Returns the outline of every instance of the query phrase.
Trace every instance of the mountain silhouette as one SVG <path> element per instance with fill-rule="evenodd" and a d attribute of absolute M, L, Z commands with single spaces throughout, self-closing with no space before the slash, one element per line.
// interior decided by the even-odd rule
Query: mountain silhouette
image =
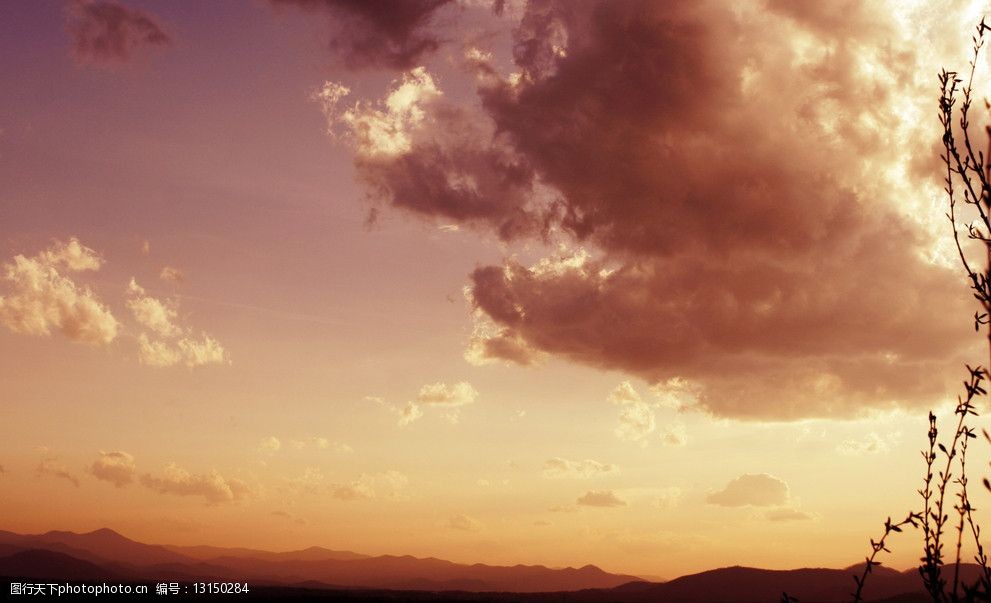
<path fill-rule="evenodd" d="M 529 602 L 536 603 L 558 601 L 633 603 L 647 602 L 680 603 L 753 603 L 779 600 L 783 591 L 805 603 L 848 601 L 855 586 L 852 577 L 862 571 L 863 565 L 843 569 L 811 568 L 788 570 L 769 570 L 736 566 L 711 570 L 684 576 L 662 583 L 644 581 L 633 576 L 608 573 L 591 564 L 578 568 L 550 568 L 538 565 L 493 566 L 484 564 L 461 564 L 440 559 L 390 555 L 372 556 L 317 547 L 285 552 L 204 546 L 150 545 L 131 540 L 112 530 L 104 529 L 82 534 L 56 531 L 38 535 L 24 535 L 0 531 L 0 577 L 46 579 L 64 581 L 126 580 L 155 582 L 234 581 L 260 586 L 267 597 L 314 597 L 332 591 L 336 600 L 373 601 L 383 600 Z M 902 572 L 882 567 L 875 567 L 864 592 L 866 602 L 909 603 L 925 600 L 921 580 L 915 569 Z M 979 567 L 967 563 L 960 568 L 965 582 L 975 582 L 979 577 Z"/>

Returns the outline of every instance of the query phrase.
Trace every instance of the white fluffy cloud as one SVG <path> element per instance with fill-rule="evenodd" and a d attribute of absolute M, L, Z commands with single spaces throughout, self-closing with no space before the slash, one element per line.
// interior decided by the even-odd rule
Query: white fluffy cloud
<path fill-rule="evenodd" d="M 423 105 L 441 94 L 437 88 L 431 75 L 421 66 L 404 74 L 401 82 L 386 98 L 381 107 L 361 102 L 342 109 L 343 99 L 350 94 L 350 88 L 333 82 L 327 82 L 313 97 L 320 103 L 328 122 L 328 131 L 332 133 L 340 126 L 344 126 L 348 134 L 354 138 L 357 153 L 366 158 L 393 157 L 409 152 L 412 147 L 412 132 L 422 124 L 425 114 Z"/>
<path fill-rule="evenodd" d="M 732 480 L 722 490 L 709 494 L 706 500 L 711 504 L 728 507 L 753 506 L 764 507 L 785 505 L 789 499 L 789 489 L 785 482 L 775 477 L 765 473 L 759 474 L 746 474 Z"/>
<path fill-rule="evenodd" d="M 126 304 L 139 324 L 148 331 L 138 335 L 139 359 L 143 364 L 162 367 L 172 366 L 182 363 L 190 367 L 194 367 L 209 364 L 222 364 L 228 362 L 227 354 L 222 345 L 209 335 L 204 333 L 197 339 L 190 330 L 176 324 L 177 314 L 175 301 L 164 301 L 149 295 L 133 278 L 127 289 L 128 298 Z"/>
<path fill-rule="evenodd" d="M 90 473 L 98 479 L 112 483 L 118 488 L 126 486 L 134 480 L 135 465 L 133 456 L 126 452 L 120 451 L 114 451 L 108 452 L 100 451 L 100 455 L 90 468 Z"/>
<path fill-rule="evenodd" d="M 119 324 L 110 311 L 88 287 L 78 285 L 62 272 L 98 271 L 103 262 L 96 252 L 84 246 L 74 237 L 67 243 L 55 242 L 52 247 L 30 258 L 20 255 L 15 256 L 12 261 L 3 265 L 3 278 L 8 284 L 6 294 L 0 297 L 0 322 L 16 332 L 34 335 L 48 335 L 55 329 L 74 341 L 92 344 L 108 344 L 116 338 Z"/>
<path fill-rule="evenodd" d="M 148 474 L 142 475 L 140 480 L 143 485 L 162 494 L 172 494 L 182 496 L 201 496 L 209 503 L 213 504 L 238 501 L 251 494 L 247 483 L 235 478 L 226 478 L 214 470 L 204 474 L 193 474 L 173 463 L 169 463 L 165 468 L 162 476 L 158 477 Z"/>
<path fill-rule="evenodd" d="M 175 309 L 168 304 L 156 298 L 146 295 L 145 290 L 138 285 L 132 277 L 128 287 L 129 297 L 126 304 L 139 324 L 159 335 L 165 337 L 172 337 L 179 334 L 181 330 L 174 324 L 178 314 Z"/>
<path fill-rule="evenodd" d="M 414 400 L 409 401 L 401 408 L 394 409 L 399 416 L 399 426 L 406 426 L 422 417 L 426 408 L 436 408 L 443 411 L 443 417 L 454 424 L 458 421 L 461 407 L 474 403 L 478 395 L 477 391 L 467 382 L 461 382 L 451 385 L 440 382 L 424 385 Z"/>

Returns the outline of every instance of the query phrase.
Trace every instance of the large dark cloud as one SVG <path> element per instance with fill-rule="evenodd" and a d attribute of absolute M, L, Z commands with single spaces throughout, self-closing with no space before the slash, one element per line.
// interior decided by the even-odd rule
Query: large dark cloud
<path fill-rule="evenodd" d="M 908 213 L 912 197 L 929 195 L 930 176 L 917 174 L 918 156 L 931 151 L 930 130 L 906 118 L 920 92 L 914 54 L 886 41 L 898 34 L 881 10 L 825 11 L 814 4 L 771 3 L 768 10 L 719 2 L 571 1 L 530 1 L 514 35 L 515 74 L 504 77 L 484 53 L 470 56 L 491 137 L 449 135 L 442 113 L 425 104 L 411 144 L 377 161 L 376 193 L 409 210 L 493 230 L 506 240 L 556 233 L 592 252 L 549 259 L 531 266 L 517 260 L 476 269 L 471 276 L 471 297 L 490 334 L 472 343 L 475 357 L 512 345 L 512 353 L 488 354 L 507 361 L 545 351 L 596 367 L 623 370 L 659 384 L 679 376 L 699 385 L 698 405 L 722 416 L 782 418 L 851 415 L 866 407 L 931 404 L 944 394 L 964 353 L 969 309 L 962 283 L 952 270 L 926 260 L 931 241 Z M 486 218 L 447 191 L 453 182 L 471 181 L 478 170 L 469 159 L 494 147 L 514 158 L 518 179 L 506 195 L 486 194 Z M 538 227 L 504 229 L 504 217 L 516 214 Z M 365 155 L 356 158 L 368 181 Z"/>
<path fill-rule="evenodd" d="M 325 12 L 330 18 L 333 28 L 330 47 L 349 68 L 378 67 L 405 69 L 413 67 L 421 56 L 437 49 L 442 41 L 427 27 L 436 11 L 453 0 L 270 0 L 276 5 L 294 5 L 307 10 Z"/>
<path fill-rule="evenodd" d="M 168 46 L 172 41 L 153 16 L 140 10 L 125 7 L 111 0 L 73 0 L 68 6 L 66 15 L 67 27 L 72 40 L 72 53 L 82 61 L 100 65 L 121 63 L 130 60 L 136 52 L 149 47 Z"/>

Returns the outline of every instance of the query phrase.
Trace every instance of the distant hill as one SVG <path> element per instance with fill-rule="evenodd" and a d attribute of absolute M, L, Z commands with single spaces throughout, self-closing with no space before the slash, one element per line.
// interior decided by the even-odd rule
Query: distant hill
<path fill-rule="evenodd" d="M 228 581 L 249 582 L 254 592 L 250 598 L 308 598 L 329 596 L 340 601 L 460 601 L 506 603 L 584 602 L 589 603 L 750 603 L 779 601 L 783 591 L 805 603 L 848 602 L 855 586 L 852 576 L 862 570 L 862 565 L 843 569 L 809 568 L 790 570 L 768 570 L 744 567 L 727 567 L 684 576 L 662 583 L 643 581 L 635 577 L 608 573 L 594 566 L 556 569 L 539 566 L 501 566 L 459 564 L 441 559 L 386 555 L 377 557 L 316 547 L 296 551 L 274 552 L 240 548 L 150 545 L 131 540 L 107 528 L 88 533 L 52 532 L 33 536 L 0 531 L 0 577 L 71 581 L 106 581 L 157 582 Z M 867 601 L 878 603 L 918 603 L 926 600 L 918 573 L 914 570 L 902 572 L 880 567 L 872 573 L 864 593 Z M 962 565 L 962 574 L 966 582 L 975 582 L 979 576 L 977 565 Z"/>
<path fill-rule="evenodd" d="M 338 551 L 316 546 L 301 550 L 284 552 L 273 552 L 254 549 L 217 547 L 211 546 L 186 546 L 162 545 L 166 549 L 194 559 L 205 560 L 221 557 L 228 557 L 251 558 L 272 561 L 312 561 L 364 559 L 370 556 L 348 551 Z"/>
<path fill-rule="evenodd" d="M 98 565 L 57 552 L 37 549 L 29 549 L 0 558 L 0 576 L 30 579 L 48 579 L 57 578 L 62 581 L 119 581 L 131 578 Z"/>
<path fill-rule="evenodd" d="M 351 552 L 314 547 L 298 551 L 272 552 L 238 548 L 148 545 L 127 538 L 107 528 L 88 533 L 50 532 L 39 535 L 24 535 L 0 531 L 0 555 L 41 549 L 98 566 L 116 575 L 144 576 L 151 580 L 244 581 L 273 584 L 319 583 L 344 588 L 368 588 L 398 590 L 502 592 L 538 592 L 612 588 L 638 579 L 633 576 L 612 574 L 590 565 L 579 568 L 554 569 L 541 566 L 516 565 L 511 567 L 459 564 L 439 559 L 389 555 L 374 557 Z M 60 578 L 54 570 L 51 577 Z"/>

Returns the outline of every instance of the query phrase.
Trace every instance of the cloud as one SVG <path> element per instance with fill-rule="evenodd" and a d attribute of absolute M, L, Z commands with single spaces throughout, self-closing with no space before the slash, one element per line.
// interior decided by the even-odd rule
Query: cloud
<path fill-rule="evenodd" d="M 370 499 L 375 497 L 375 493 L 370 484 L 359 479 L 353 482 L 335 487 L 332 494 L 334 498 L 348 501 Z"/>
<path fill-rule="evenodd" d="M 201 496 L 210 504 L 233 502 L 238 501 L 250 495 L 251 491 L 246 483 L 236 478 L 225 478 L 213 469 L 207 474 L 193 474 L 173 463 L 169 463 L 164 469 L 163 476 L 157 477 L 147 473 L 140 477 L 141 484 L 161 494 L 171 494 L 181 496 Z"/>
<path fill-rule="evenodd" d="M 763 474 L 745 474 L 729 482 L 724 489 L 709 494 L 705 500 L 710 504 L 727 507 L 754 506 L 762 507 L 783 505 L 787 503 L 789 498 L 789 490 L 787 484 L 783 481 L 770 475 L 762 473 Z"/>
<path fill-rule="evenodd" d="M 676 423 L 665 426 L 661 431 L 660 438 L 663 444 L 670 446 L 683 446 L 687 444 L 688 439 L 686 426 L 680 423 Z"/>
<path fill-rule="evenodd" d="M 542 211 L 529 199 L 534 189 L 532 172 L 490 122 L 479 118 L 478 110 L 447 102 L 431 74 L 421 66 L 405 73 L 395 81 L 385 99 L 376 103 L 360 102 L 348 105 L 344 102 L 351 89 L 338 83 L 327 82 L 314 98 L 319 102 L 327 119 L 328 130 L 334 137 L 348 142 L 354 149 L 355 167 L 372 200 L 402 209 L 412 214 L 449 224 L 453 221 L 483 229 L 494 229 L 501 238 L 508 240 L 529 233 L 539 233 L 544 228 Z"/>
<path fill-rule="evenodd" d="M 808 513 L 792 508 L 783 507 L 783 508 L 774 509 L 767 512 L 765 516 L 769 521 L 777 522 L 786 521 L 795 521 L 810 520 L 814 519 L 814 516 Z"/>
<path fill-rule="evenodd" d="M 451 517 L 444 523 L 445 527 L 456 530 L 472 532 L 477 532 L 481 530 L 483 526 L 479 521 L 469 516 L 462 514 L 458 514 Z"/>
<path fill-rule="evenodd" d="M 101 66 L 125 63 L 132 59 L 135 53 L 154 47 L 163 47 L 171 45 L 171 40 L 159 24 L 156 17 L 143 11 L 125 7 L 116 2 L 108 0 L 71 0 L 66 11 L 66 25 L 71 38 L 73 55 L 82 62 Z"/>
<path fill-rule="evenodd" d="M 316 447 L 320 449 L 330 449 L 337 453 L 348 454 L 353 453 L 354 449 L 348 444 L 341 442 L 332 442 L 324 438 L 317 437 L 319 438 L 313 438 L 313 442 Z"/>
<path fill-rule="evenodd" d="M 673 3 L 546 0 L 528 3 L 513 36 L 513 70 L 505 75 L 483 51 L 469 52 L 465 63 L 474 71 L 481 107 L 454 104 L 424 71 L 407 73 L 382 104 L 355 105 L 349 127 L 355 138 L 355 165 L 372 197 L 432 220 L 469 226 L 525 247 L 554 238 L 572 249 L 530 264 L 511 254 L 500 264 L 479 266 L 469 275 L 472 308 L 492 322 L 490 330 L 468 342 L 470 359 L 530 362 L 536 352 L 604 370 L 619 370 L 653 384 L 682 380 L 699 386 L 681 404 L 726 417 L 787 419 L 855 415 L 869 408 L 930 405 L 954 386 L 954 371 L 974 344 L 961 317 L 973 313 L 956 273 L 934 258 L 934 240 L 925 218 L 941 191 L 927 163 L 939 134 L 931 114 L 931 74 L 938 69 L 915 43 L 927 9 L 863 4 L 845 10 L 809 9 L 786 3 L 741 6 L 715 2 Z M 359 126 L 390 115 L 388 100 L 410 82 L 418 82 L 417 117 L 389 136 L 389 153 L 373 153 Z M 650 421 L 632 405 L 627 416 L 632 437 Z"/>
<path fill-rule="evenodd" d="M 901 433 L 896 432 L 881 436 L 871 431 L 863 440 L 848 439 L 843 441 L 837 445 L 837 451 L 845 455 L 857 456 L 867 454 L 879 454 L 889 452 L 892 446 L 897 443 Z"/>
<path fill-rule="evenodd" d="M 549 512 L 560 513 L 573 513 L 579 510 L 577 506 L 571 505 L 558 505 L 548 509 Z"/>
<path fill-rule="evenodd" d="M 626 506 L 626 502 L 618 498 L 614 492 L 610 490 L 590 490 L 577 499 L 577 504 L 582 506 L 603 507 L 615 507 Z"/>
<path fill-rule="evenodd" d="M 619 424 L 614 431 L 620 440 L 638 442 L 646 446 L 646 437 L 656 429 L 656 423 L 654 413 L 650 405 L 645 402 L 628 381 L 624 381 L 611 392 L 608 398 L 611 403 L 620 407 L 619 416 Z"/>
<path fill-rule="evenodd" d="M 348 68 L 355 69 L 371 67 L 406 69 L 411 67 L 424 55 L 437 49 L 442 41 L 427 29 L 437 10 L 449 4 L 452 0 L 271 0 L 274 5 L 291 5 L 313 12 L 321 11 L 326 14 L 333 28 L 330 48 Z"/>
<path fill-rule="evenodd" d="M 579 461 L 571 461 L 557 457 L 544 461 L 543 477 L 552 479 L 567 478 L 573 478 L 586 479 L 615 474 L 619 471 L 617 465 L 601 463 L 590 459 Z"/>
<path fill-rule="evenodd" d="M 100 455 L 90 468 L 90 473 L 98 479 L 109 482 L 120 488 L 134 481 L 135 465 L 133 456 L 123 451 L 115 451 L 107 452 L 99 451 Z"/>
<path fill-rule="evenodd" d="M 533 348 L 520 336 L 508 329 L 498 326 L 483 312 L 476 310 L 472 312 L 473 325 L 470 340 L 463 357 L 471 364 L 479 366 L 500 362 L 507 364 L 515 364 L 521 366 L 538 366 L 547 355 Z M 475 305 L 469 289 L 466 296 L 470 305 Z"/>
<path fill-rule="evenodd" d="M 281 442 L 276 436 L 267 436 L 269 437 L 262 438 L 258 446 L 260 451 L 271 453 L 277 452 L 281 447 Z"/>
<path fill-rule="evenodd" d="M 37 258 L 47 265 L 73 272 L 90 271 L 98 271 L 105 262 L 93 249 L 83 246 L 76 237 L 71 237 L 68 243 L 55 241 L 50 248 L 40 253 Z"/>
<path fill-rule="evenodd" d="M 332 490 L 332 497 L 348 501 L 372 499 L 384 493 L 387 498 L 398 499 L 405 499 L 405 490 L 409 482 L 408 477 L 403 473 L 393 470 L 373 474 L 362 474 L 356 479 L 348 483 L 335 485 Z"/>
<path fill-rule="evenodd" d="M 402 408 L 397 411 L 400 417 L 398 425 L 405 426 L 424 416 L 423 408 L 437 408 L 445 411 L 444 417 L 452 423 L 458 422 L 460 408 L 473 403 L 479 394 L 468 382 L 460 382 L 450 386 L 440 382 L 424 385 L 414 400 L 409 402 Z"/>
<path fill-rule="evenodd" d="M 64 464 L 62 464 L 56 456 L 46 455 L 40 462 L 36 469 L 37 476 L 50 476 L 66 480 L 71 483 L 76 487 L 80 487 L 80 483 L 76 476 L 70 472 Z"/>
<path fill-rule="evenodd" d="M 180 270 L 176 268 L 168 266 L 164 266 L 159 274 L 159 278 L 164 281 L 176 284 L 179 284 L 185 281 L 185 274 Z"/>
<path fill-rule="evenodd" d="M 143 332 L 138 335 L 139 362 L 147 365 L 161 367 L 173 366 L 182 363 L 189 367 L 195 367 L 210 364 L 223 364 L 229 362 L 226 351 L 219 342 L 203 332 L 198 340 L 190 329 L 177 325 L 176 301 L 162 301 L 151 296 L 132 278 L 128 287 L 126 304 L 137 322 L 151 333 Z"/>
<path fill-rule="evenodd" d="M 155 298 L 146 295 L 144 289 L 138 285 L 132 277 L 128 287 L 129 298 L 126 302 L 134 317 L 141 325 L 164 337 L 171 337 L 180 333 L 180 329 L 174 324 L 177 314 L 175 309 Z"/>
<path fill-rule="evenodd" d="M 4 279 L 8 285 L 6 295 L 0 297 L 0 322 L 15 332 L 33 335 L 50 335 L 52 330 L 57 330 L 73 341 L 96 345 L 107 345 L 116 338 L 119 324 L 110 311 L 87 286 L 81 287 L 61 272 L 97 271 L 104 261 L 92 250 L 81 245 L 77 239 L 71 238 L 68 243 L 55 242 L 52 247 L 30 258 L 18 255 L 3 265 Z"/>

